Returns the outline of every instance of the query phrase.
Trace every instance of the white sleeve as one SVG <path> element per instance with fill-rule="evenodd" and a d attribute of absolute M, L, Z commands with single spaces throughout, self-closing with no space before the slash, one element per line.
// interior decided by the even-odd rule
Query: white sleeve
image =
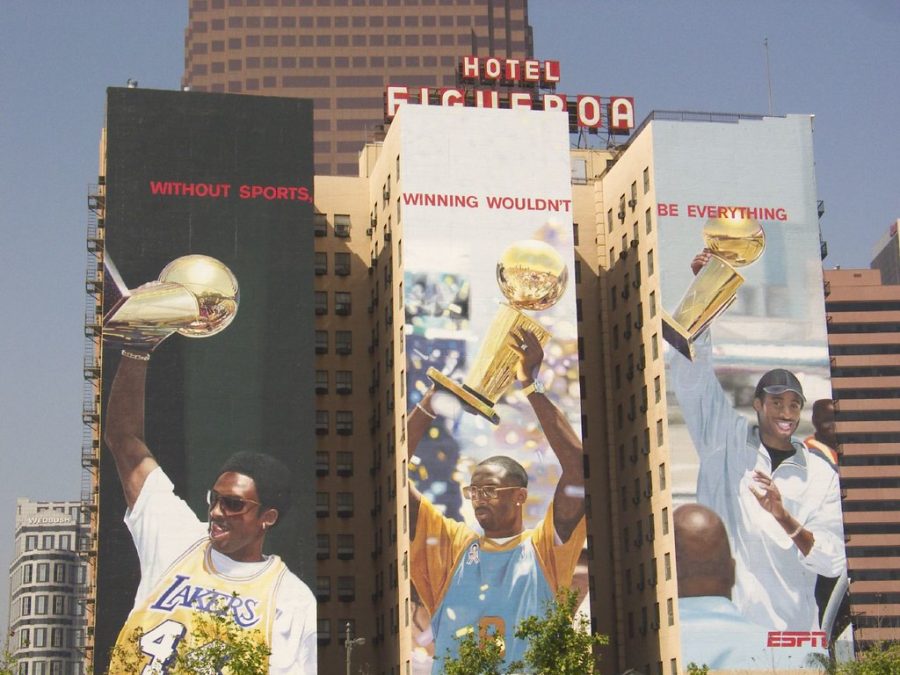
<path fill-rule="evenodd" d="M 124 521 L 132 536 L 140 562 L 141 580 L 135 599 L 136 603 L 149 593 L 174 560 L 191 545 L 207 533 L 207 526 L 201 522 L 187 504 L 175 495 L 173 485 L 161 468 L 157 468 L 148 475 L 132 509 L 126 511 Z"/>
<path fill-rule="evenodd" d="M 805 567 L 818 574 L 828 577 L 838 577 L 847 567 L 843 536 L 843 526 L 839 484 L 837 472 L 834 472 L 824 494 L 824 498 L 817 508 L 811 510 L 811 517 L 802 525 L 813 534 L 814 544 L 808 555 L 804 556 L 798 551 L 800 561 Z"/>
<path fill-rule="evenodd" d="M 714 370 L 711 339 L 708 328 L 694 342 L 695 357 L 692 362 L 671 346 L 667 351 L 670 382 L 692 439 L 701 460 L 728 449 L 743 450 L 746 445 L 749 423 L 745 417 L 736 411 L 721 386 Z"/>
<path fill-rule="evenodd" d="M 317 675 L 317 638 L 316 599 L 308 587 L 296 576 L 290 573 L 285 575 L 276 595 L 276 615 L 272 639 L 272 653 L 270 657 L 270 675 Z"/>

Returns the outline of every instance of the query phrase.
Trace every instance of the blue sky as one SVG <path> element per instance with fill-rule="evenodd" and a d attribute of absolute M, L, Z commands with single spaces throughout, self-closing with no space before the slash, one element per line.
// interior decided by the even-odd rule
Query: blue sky
<path fill-rule="evenodd" d="M 183 66 L 183 32 L 187 18 L 186 1 L 90 0 L 3 0 L 0 27 L 0 299 L 6 329 L 0 338 L 0 468 L 5 487 L 0 494 L 0 564 L 11 562 L 16 497 L 71 499 L 79 497 L 80 465 L 86 194 L 97 173 L 97 152 L 106 88 L 135 77 L 144 88 L 178 89 Z M 814 113 L 818 193 L 827 208 L 820 225 L 831 252 L 825 266 L 868 266 L 873 246 L 900 215 L 900 135 L 894 125 L 900 105 L 898 80 L 900 4 L 893 0 L 758 0 L 754 2 L 636 0 L 628 4 L 594 0 L 531 0 L 529 8 L 537 58 L 561 60 L 560 93 L 634 96 L 639 121 L 653 109 L 767 114 L 769 107 L 764 39 L 768 38 L 774 113 Z M 6 583 L 0 584 L 0 629 L 6 625 Z"/>

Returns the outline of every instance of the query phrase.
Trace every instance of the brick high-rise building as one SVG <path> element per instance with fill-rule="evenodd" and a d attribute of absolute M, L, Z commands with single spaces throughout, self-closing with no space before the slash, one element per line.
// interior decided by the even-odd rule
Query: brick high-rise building
<path fill-rule="evenodd" d="M 851 585 L 851 609 L 857 645 L 865 647 L 884 640 L 896 639 L 900 616 L 900 529 L 898 522 L 900 503 L 900 391 L 900 287 L 897 283 L 898 255 L 897 233 L 895 227 L 876 254 L 871 269 L 834 269 L 825 271 L 827 324 L 840 456 L 840 467 L 847 552 Z M 894 270 L 893 283 L 886 281 Z"/>
<path fill-rule="evenodd" d="M 387 83 L 436 88 L 455 85 L 458 57 L 470 54 L 529 59 L 533 52 L 532 32 L 528 20 L 527 0 L 263 0 L 191 0 L 188 26 L 185 35 L 185 70 L 182 84 L 196 91 L 226 92 L 311 98 L 315 101 L 316 175 L 357 175 L 357 157 L 365 142 L 384 131 L 384 88 Z"/>

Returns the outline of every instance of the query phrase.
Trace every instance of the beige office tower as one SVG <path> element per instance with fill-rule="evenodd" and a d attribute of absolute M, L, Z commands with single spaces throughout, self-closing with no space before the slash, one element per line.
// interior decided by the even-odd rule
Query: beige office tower
<path fill-rule="evenodd" d="M 387 84 L 437 88 L 456 85 L 459 57 L 466 55 L 486 55 L 516 59 L 533 57 L 532 31 L 528 21 L 527 0 L 272 0 L 189 0 L 189 23 L 185 33 L 185 69 L 182 84 L 192 90 L 311 98 L 315 103 L 316 175 L 356 175 L 357 156 L 365 142 L 384 132 L 384 89 Z"/>
<path fill-rule="evenodd" d="M 900 287 L 897 283 L 898 241 L 895 225 L 878 247 L 871 269 L 833 269 L 825 271 L 826 312 L 837 431 L 839 443 L 844 519 L 851 586 L 850 612 L 856 626 L 856 646 L 869 647 L 896 637 L 900 586 L 898 580 L 896 497 L 898 481 L 898 423 L 896 419 L 895 377 L 900 339 L 894 318 L 900 301 Z"/>

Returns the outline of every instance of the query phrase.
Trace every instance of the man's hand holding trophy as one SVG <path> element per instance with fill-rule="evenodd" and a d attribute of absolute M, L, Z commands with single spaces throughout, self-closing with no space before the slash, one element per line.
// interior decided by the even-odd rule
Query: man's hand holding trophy
<path fill-rule="evenodd" d="M 689 359 L 693 360 L 693 342 L 713 320 L 722 313 L 734 302 L 738 288 L 743 284 L 744 279 L 736 269 L 753 263 L 761 256 L 765 248 L 765 233 L 759 222 L 753 219 L 714 218 L 707 221 L 703 231 L 705 249 L 693 259 L 691 266 L 695 278 L 688 288 L 676 309 L 670 314 L 662 310 L 662 329 L 664 339 Z"/>
<path fill-rule="evenodd" d="M 149 354 L 165 339 L 176 332 L 191 338 L 209 337 L 223 331 L 235 318 L 239 303 L 239 288 L 235 275 L 221 262 L 206 255 L 187 255 L 171 261 L 162 271 L 157 280 L 146 283 L 131 291 L 126 288 L 112 262 L 108 258 L 105 263 L 108 274 L 113 280 L 121 297 L 107 313 L 103 321 L 103 337 L 106 345 L 115 345 L 134 355 Z"/>
<path fill-rule="evenodd" d="M 544 310 L 553 306 L 565 292 L 569 272 L 559 253 L 547 243 L 536 240 L 521 240 L 510 245 L 502 254 L 496 268 L 497 282 L 507 302 L 501 304 L 484 338 L 471 368 L 463 383 L 458 383 L 435 368 L 429 368 L 427 374 L 437 387 L 451 393 L 462 402 L 466 410 L 479 414 L 495 424 L 499 423 L 499 416 L 494 409 L 496 403 L 522 371 L 530 341 L 534 340 L 532 354 L 542 357 L 542 347 L 549 341 L 550 333 L 521 310 Z"/>

